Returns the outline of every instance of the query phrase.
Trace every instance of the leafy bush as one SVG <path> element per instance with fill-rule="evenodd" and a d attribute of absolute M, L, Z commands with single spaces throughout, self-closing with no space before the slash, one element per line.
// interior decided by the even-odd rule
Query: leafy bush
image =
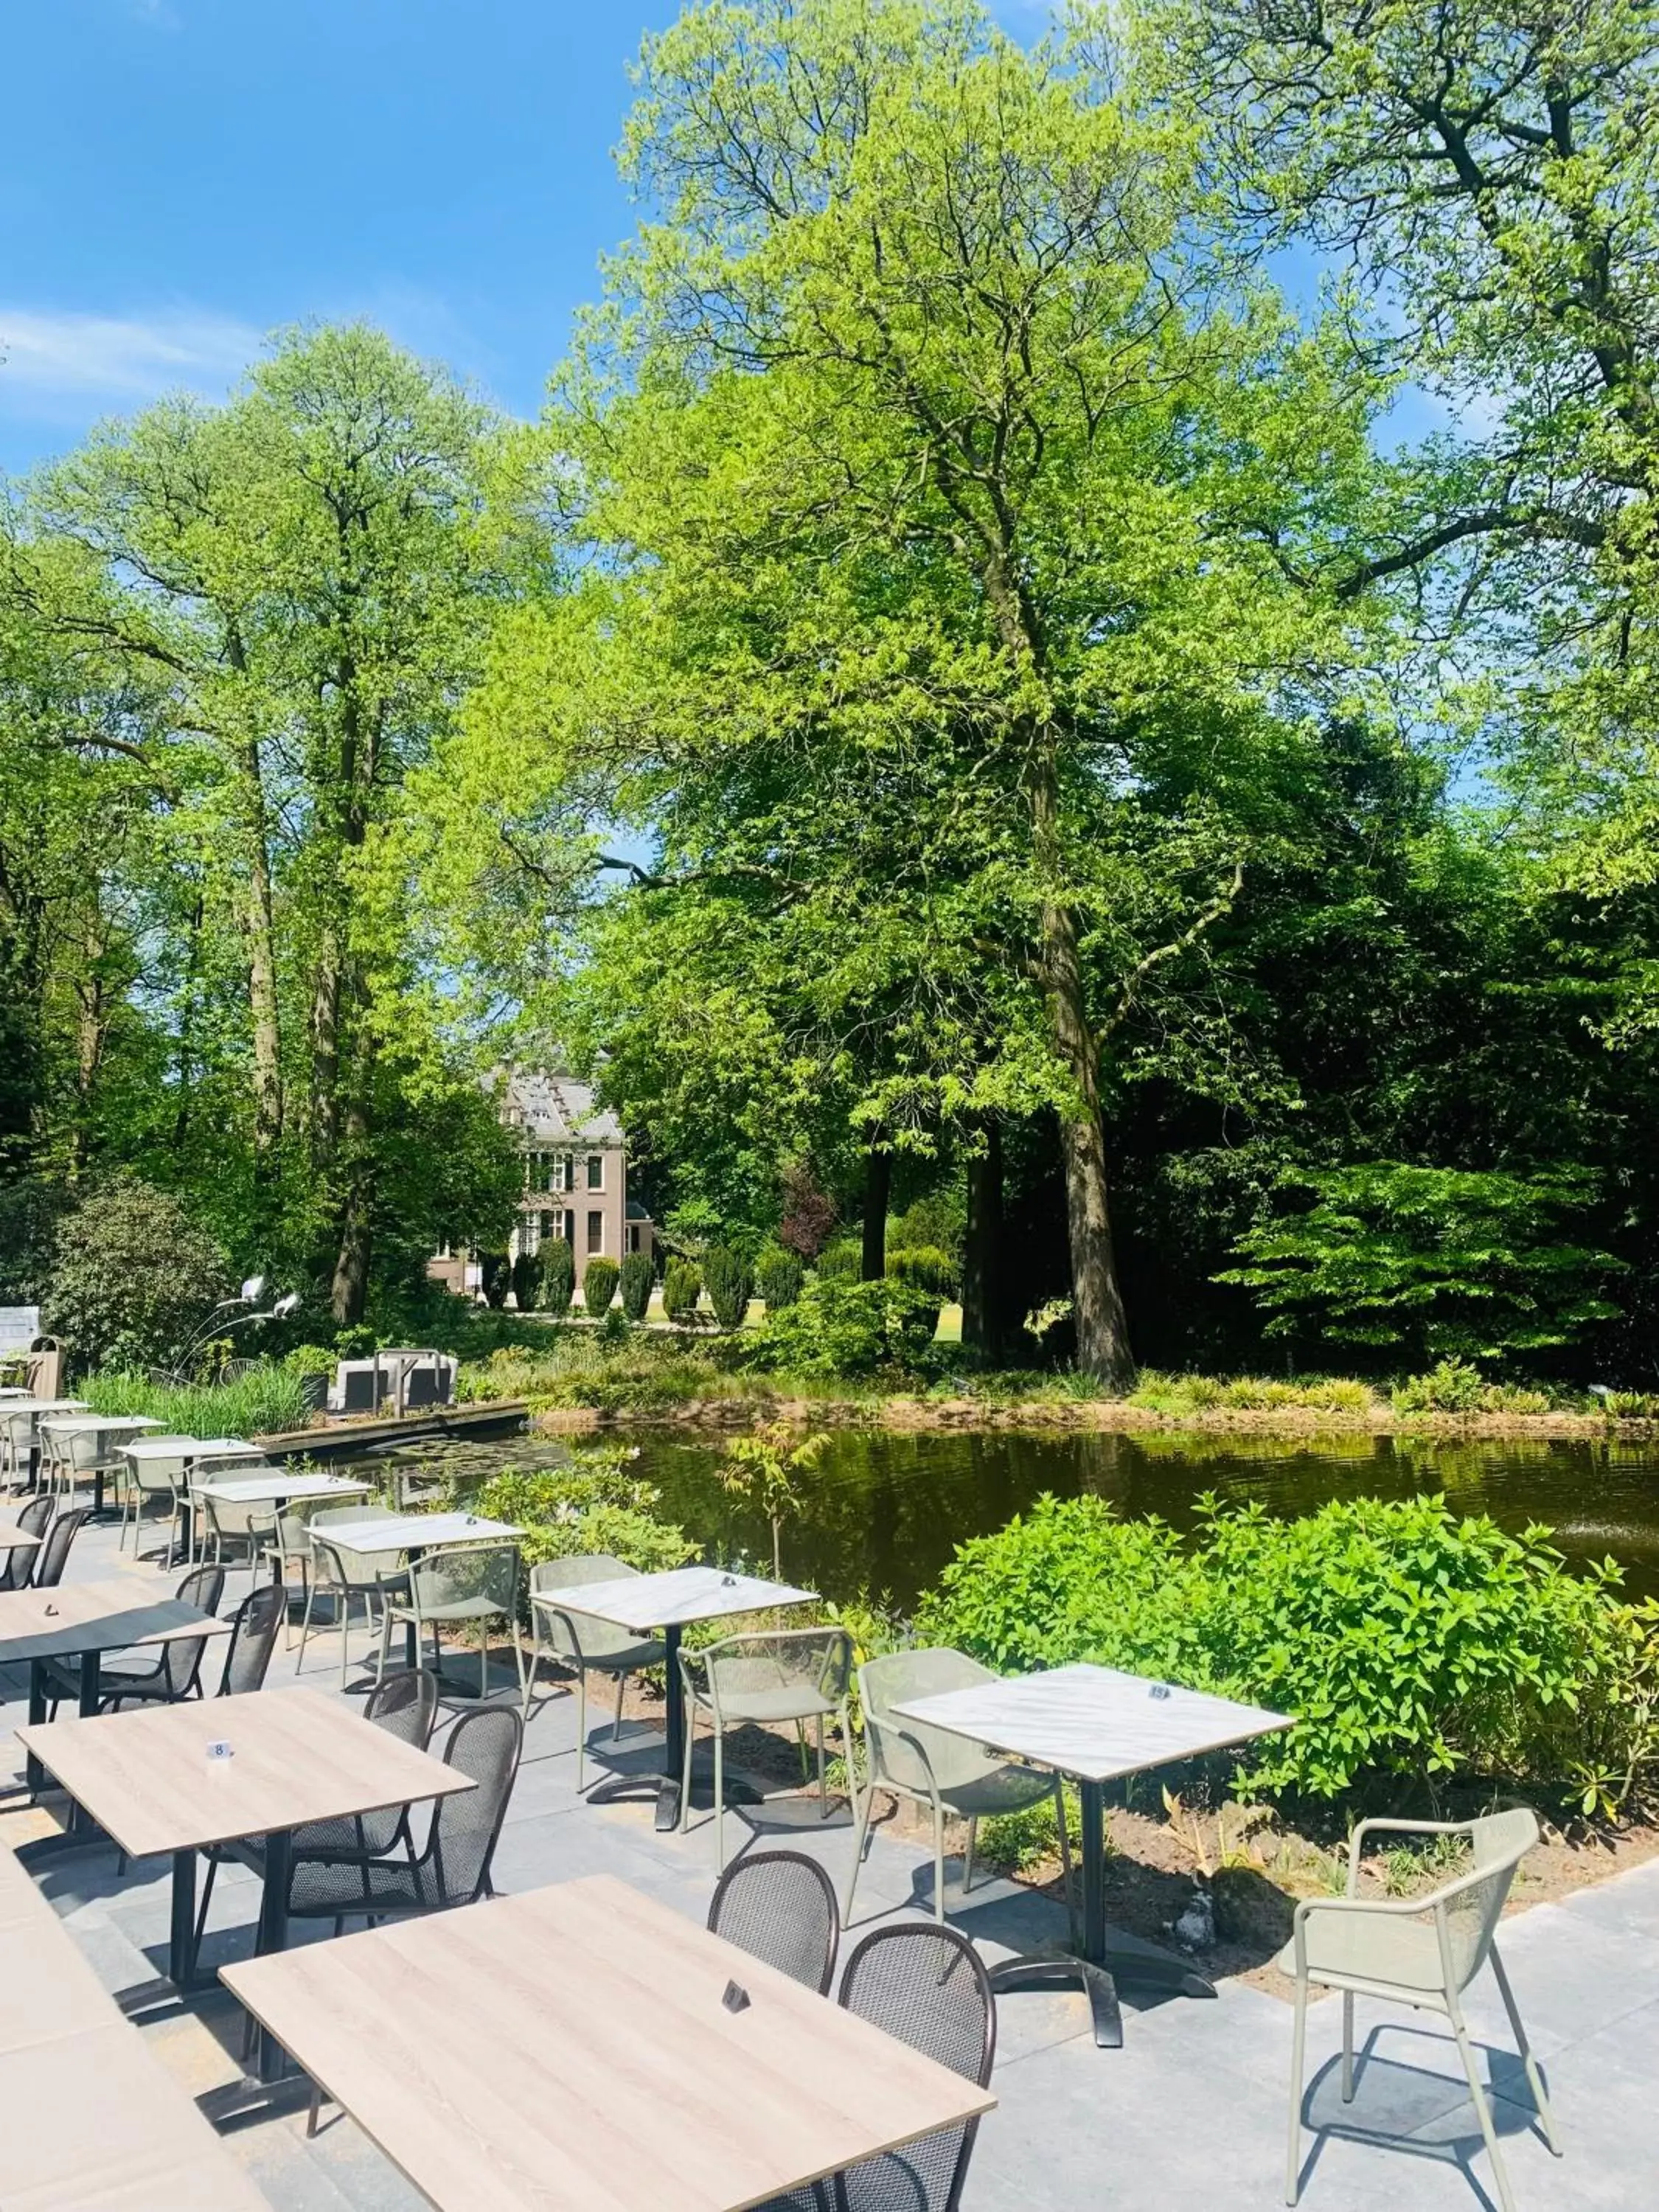
<path fill-rule="evenodd" d="M 1601 1289 L 1626 1264 L 1608 1254 L 1576 1245 L 1561 1233 L 1560 1218 L 1588 1205 L 1596 1194 L 1594 1176 L 1567 1168 L 1528 1176 L 1371 1162 L 1321 1173 L 1308 1171 L 1285 1177 L 1285 1186 L 1312 1191 L 1312 1207 L 1247 1231 L 1234 1248 L 1252 1263 L 1217 1277 L 1255 1289 L 1270 1315 L 1268 1334 L 1289 1334 L 1310 1326 L 1334 1338 L 1443 1358 L 1498 1359 L 1505 1354 L 1560 1346 L 1591 1323 L 1618 1316 Z"/>
<path fill-rule="evenodd" d="M 769 1315 L 793 1305 L 799 1297 L 805 1274 L 800 1258 L 792 1251 L 775 1249 L 763 1252 L 757 1267 L 756 1290 Z"/>
<path fill-rule="evenodd" d="M 0 1304 L 40 1305 L 48 1297 L 58 1229 L 74 1203 L 69 1187 L 34 1176 L 0 1185 Z"/>
<path fill-rule="evenodd" d="M 669 1319 L 678 1322 L 689 1322 L 696 1314 L 702 1285 L 702 1272 L 694 1261 L 678 1258 L 670 1258 L 665 1273 L 663 1296 L 664 1310 Z"/>
<path fill-rule="evenodd" d="M 568 1313 L 573 1300 L 575 1278 L 574 1249 L 568 1239 L 557 1238 L 543 1243 L 539 1254 L 539 1285 L 538 1303 L 540 1309 L 561 1318 Z"/>
<path fill-rule="evenodd" d="M 227 1384 L 173 1387 L 154 1384 L 143 1376 L 106 1368 L 78 1382 L 76 1391 L 94 1412 L 146 1415 L 160 1420 L 167 1434 L 250 1438 L 303 1428 L 308 1414 L 301 1370 L 290 1360 L 263 1365 Z M 333 1356 L 329 1353 L 326 1372 L 332 1373 Z"/>
<path fill-rule="evenodd" d="M 615 1297 L 620 1271 L 616 1261 L 599 1255 L 589 1257 L 584 1273 L 582 1291 L 584 1304 L 589 1315 L 597 1320 L 607 1313 Z"/>
<path fill-rule="evenodd" d="M 481 1287 L 487 1304 L 493 1310 L 501 1310 L 512 1282 L 512 1264 L 506 1252 L 487 1252 L 480 1253 L 480 1275 Z"/>
<path fill-rule="evenodd" d="M 535 1303 L 540 1272 L 538 1258 L 526 1252 L 519 1255 L 513 1261 L 511 1273 L 512 1290 L 519 1311 L 528 1312 Z"/>
<path fill-rule="evenodd" d="M 860 1279 L 862 1268 L 862 1249 L 859 1239 L 843 1237 L 829 1243 L 817 1255 L 815 1271 L 819 1282 L 856 1282 Z"/>
<path fill-rule="evenodd" d="M 959 1282 L 958 1268 L 949 1252 L 937 1246 L 923 1245 L 891 1251 L 885 1261 L 887 1275 L 940 1299 L 955 1297 Z"/>
<path fill-rule="evenodd" d="M 744 1322 L 753 1288 L 753 1275 L 746 1261 L 727 1248 L 714 1247 L 705 1255 L 704 1279 L 717 1322 L 725 1331 L 738 1328 Z"/>
<path fill-rule="evenodd" d="M 1296 1381 L 1249 1377 L 1224 1380 L 1200 1375 L 1167 1376 L 1145 1369 L 1127 1402 L 1154 1411 L 1178 1415 L 1218 1408 L 1268 1410 L 1289 1408 L 1367 1413 L 1376 1404 L 1376 1394 L 1368 1383 L 1353 1378 L 1334 1377 Z"/>
<path fill-rule="evenodd" d="M 642 1252 L 632 1252 L 621 1263 L 619 1282 L 623 1310 L 629 1322 L 639 1322 L 646 1319 L 654 1279 L 653 1263 L 649 1255 Z"/>
<path fill-rule="evenodd" d="M 1648 1754 L 1644 1705 L 1621 1687 L 1631 1673 L 1634 1616 L 1611 1596 L 1612 1570 L 1572 1575 L 1539 1528 L 1510 1536 L 1485 1517 L 1457 1519 L 1440 1499 L 1340 1501 L 1299 1520 L 1273 1521 L 1256 1507 L 1209 1513 L 1190 1548 L 1158 1522 L 1121 1522 L 1099 1499 L 1046 1500 L 999 1533 L 963 1546 L 917 1615 L 922 1639 L 957 1644 L 1001 1669 L 1024 1669 L 1087 1659 L 1230 1695 L 1295 1716 L 1296 1725 L 1243 1755 L 1240 1771 L 1252 1792 L 1336 1797 L 1372 1781 L 1485 1776 L 1577 1789 L 1591 1753 L 1599 1771 Z"/>
<path fill-rule="evenodd" d="M 544 1560 L 606 1552 L 642 1572 L 663 1571 L 686 1564 L 697 1547 L 681 1528 L 658 1517 L 659 1494 L 653 1486 L 630 1475 L 623 1452 L 578 1452 L 568 1467 L 500 1474 L 468 1495 L 469 1508 L 488 1517 L 513 1522 L 525 1531 L 519 1543 L 526 1570 Z"/>
<path fill-rule="evenodd" d="M 798 1373 L 805 1376 L 859 1376 L 885 1369 L 913 1371 L 922 1361 L 938 1324 L 938 1302 L 926 1294 L 892 1280 L 868 1283 L 819 1280 L 807 1284 L 798 1304 L 775 1316 L 769 1314 L 762 1328 L 744 1341 L 737 1355 L 744 1367 L 762 1371 Z"/>
<path fill-rule="evenodd" d="M 218 1301 L 234 1289 L 227 1255 L 216 1239 L 197 1223 L 175 1196 L 123 1170 L 99 1184 L 58 1227 L 50 1287 L 42 1314 L 43 1327 L 65 1340 L 76 1367 L 114 1366 L 131 1369 L 173 1361 Z"/>
<path fill-rule="evenodd" d="M 1411 1377 L 1395 1387 L 1391 1399 L 1396 1412 L 1434 1411 L 1453 1413 L 1540 1413 L 1549 1410 L 1549 1398 L 1542 1392 L 1491 1382 L 1471 1362 L 1446 1358 L 1425 1375 Z"/>

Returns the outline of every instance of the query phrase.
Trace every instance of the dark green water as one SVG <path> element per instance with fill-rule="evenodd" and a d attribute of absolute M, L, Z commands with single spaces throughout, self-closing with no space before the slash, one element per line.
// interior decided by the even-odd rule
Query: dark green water
<path fill-rule="evenodd" d="M 996 1528 L 1043 1493 L 1099 1495 L 1126 1516 L 1159 1515 L 1180 1528 L 1193 1525 L 1195 1499 L 1206 1490 L 1285 1516 L 1310 1511 L 1332 1498 L 1443 1492 L 1457 1511 L 1487 1514 L 1512 1530 L 1538 1521 L 1554 1528 L 1558 1546 L 1574 1560 L 1616 1559 L 1632 1595 L 1659 1595 L 1659 1449 L 1598 1443 L 1427 1443 L 1399 1437 L 1335 1437 L 1302 1440 L 1202 1437 L 842 1432 L 806 1479 L 808 1510 L 783 1530 L 784 1572 L 835 1600 L 867 1590 L 903 1607 L 936 1577 L 963 1539 Z M 768 1524 L 722 1491 L 716 1474 L 720 1448 L 641 1431 L 639 1472 L 661 1487 L 665 1516 L 681 1523 L 713 1557 L 770 1564 Z M 548 1464 L 547 1443 L 522 1437 L 483 1450 L 505 1465 Z"/>

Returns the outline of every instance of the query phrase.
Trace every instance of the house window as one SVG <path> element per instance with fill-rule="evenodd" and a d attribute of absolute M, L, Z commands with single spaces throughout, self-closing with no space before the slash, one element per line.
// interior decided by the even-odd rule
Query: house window
<path fill-rule="evenodd" d="M 555 1234 L 555 1215 L 549 1212 L 544 1212 L 539 1216 L 539 1242 L 544 1243 L 552 1240 Z"/>
<path fill-rule="evenodd" d="M 573 1192 L 575 1187 L 574 1156 L 568 1153 L 562 1156 L 558 1164 L 558 1180 L 556 1187 L 565 1192 Z"/>
<path fill-rule="evenodd" d="M 589 1155 L 586 1160 L 586 1188 L 592 1192 L 604 1189 L 604 1163 L 602 1155 Z"/>
<path fill-rule="evenodd" d="M 601 1210 L 590 1210 L 587 1214 L 586 1249 L 590 1255 L 601 1253 L 603 1249 L 604 1214 Z"/>
<path fill-rule="evenodd" d="M 631 1254 L 640 1251 L 640 1230 L 637 1224 L 630 1224 L 629 1231 L 629 1249 Z"/>

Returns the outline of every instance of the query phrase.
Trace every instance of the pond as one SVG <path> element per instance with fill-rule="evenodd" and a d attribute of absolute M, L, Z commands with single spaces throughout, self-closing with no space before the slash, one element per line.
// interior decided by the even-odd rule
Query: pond
<path fill-rule="evenodd" d="M 837 1601 L 866 1591 L 904 1609 L 936 1577 L 958 1541 L 997 1528 L 1043 1493 L 1099 1495 L 1126 1516 L 1160 1515 L 1180 1529 L 1194 1525 L 1198 1498 L 1210 1490 L 1231 1504 L 1254 1500 L 1275 1515 L 1302 1514 L 1338 1497 L 1400 1498 L 1439 1489 L 1459 1512 L 1486 1512 L 1512 1531 L 1545 1522 L 1571 1559 L 1619 1560 L 1631 1595 L 1659 1595 L 1659 1447 L 1583 1441 L 1462 1443 L 1364 1435 L 1291 1438 L 1175 1434 L 841 1431 L 808 1477 L 808 1511 L 783 1531 L 784 1573 Z M 717 1478 L 720 1446 L 652 1430 L 638 1432 L 639 1473 L 661 1487 L 665 1516 L 681 1523 L 713 1557 L 770 1565 L 767 1523 L 724 1492 Z M 525 1437 L 465 1449 L 469 1465 L 535 1467 L 557 1456 L 550 1439 Z"/>

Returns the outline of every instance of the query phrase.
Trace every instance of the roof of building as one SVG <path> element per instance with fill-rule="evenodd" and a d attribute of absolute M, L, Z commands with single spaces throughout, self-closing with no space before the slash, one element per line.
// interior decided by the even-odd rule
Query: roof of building
<path fill-rule="evenodd" d="M 501 1097 L 502 1115 L 508 1126 L 520 1129 L 527 1139 L 619 1146 L 624 1142 L 622 1129 L 613 1113 L 595 1104 L 592 1085 L 561 1074 L 515 1072 L 507 1074 Z"/>

